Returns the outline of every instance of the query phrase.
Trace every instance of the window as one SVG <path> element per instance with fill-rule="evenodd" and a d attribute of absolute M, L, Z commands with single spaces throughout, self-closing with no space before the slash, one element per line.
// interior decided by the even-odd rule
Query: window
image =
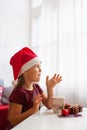
<path fill-rule="evenodd" d="M 32 11 L 31 15 L 32 13 L 31 19 L 32 17 L 31 26 L 31 46 L 39 56 L 41 58 L 42 62 L 42 74 L 41 81 L 40 83 L 44 90 L 46 90 L 45 79 L 46 76 L 52 74 L 52 76 L 55 71 L 56 73 L 55 69 L 56 71 L 56 62 L 57 62 L 55 58 L 53 57 L 55 57 L 57 48 L 54 40 L 51 40 L 53 39 L 57 40 L 55 38 L 55 34 L 52 33 L 52 31 L 50 32 L 51 34 L 51 38 L 50 40 L 49 38 L 48 33 L 50 30 L 47 29 L 52 28 L 53 28 L 54 31 L 54 23 L 52 27 L 50 23 L 50 26 L 49 23 L 45 22 L 47 21 L 43 22 L 45 20 L 41 19 L 44 18 L 42 12 L 42 5 L 41 0 L 31 0 L 31 6 L 32 4 L 31 13 Z M 43 23 L 45 25 L 43 26 Z M 44 27 L 45 27 L 46 28 L 42 28 Z M 44 34 L 43 36 L 41 35 Z M 53 18 L 54 20 L 54 17 Z"/>
<path fill-rule="evenodd" d="M 32 8 L 33 8 L 37 7 L 41 5 L 41 0 L 32 0 Z"/>
<path fill-rule="evenodd" d="M 41 0 L 31 0 L 31 6 L 32 4 L 31 13 L 32 11 L 31 15 L 32 13 L 31 19 L 32 17 L 31 26 L 31 46 L 36 52 L 37 53 L 40 55 L 39 52 L 40 54 L 40 41 L 41 27 Z"/>

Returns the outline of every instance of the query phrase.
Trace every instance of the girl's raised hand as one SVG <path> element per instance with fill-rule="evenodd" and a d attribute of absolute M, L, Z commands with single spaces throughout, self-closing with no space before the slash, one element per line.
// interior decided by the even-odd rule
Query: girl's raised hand
<path fill-rule="evenodd" d="M 46 77 L 46 84 L 47 88 L 52 88 L 62 80 L 62 76 L 61 76 L 58 74 L 54 74 L 52 78 L 49 79 L 49 76 Z"/>

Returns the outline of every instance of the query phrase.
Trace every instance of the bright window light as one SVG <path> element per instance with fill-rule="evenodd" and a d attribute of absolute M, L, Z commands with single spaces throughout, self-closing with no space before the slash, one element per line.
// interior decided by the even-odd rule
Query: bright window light
<path fill-rule="evenodd" d="M 37 6 L 41 5 L 41 1 L 43 0 L 32 0 L 32 8 L 36 8 Z"/>

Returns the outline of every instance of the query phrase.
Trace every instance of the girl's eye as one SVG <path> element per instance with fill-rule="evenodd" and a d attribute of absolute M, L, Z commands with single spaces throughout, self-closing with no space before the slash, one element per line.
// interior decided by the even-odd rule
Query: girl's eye
<path fill-rule="evenodd" d="M 38 67 L 38 65 L 35 65 L 35 67 Z"/>
<path fill-rule="evenodd" d="M 40 68 L 40 66 L 38 65 L 35 67 Z"/>
<path fill-rule="evenodd" d="M 34 66 L 39 69 L 42 67 L 39 65 Z"/>

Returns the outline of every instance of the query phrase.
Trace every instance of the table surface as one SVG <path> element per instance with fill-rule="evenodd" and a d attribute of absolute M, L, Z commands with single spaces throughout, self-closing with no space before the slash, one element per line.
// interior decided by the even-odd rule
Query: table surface
<path fill-rule="evenodd" d="M 46 109 L 48 108 L 42 107 L 40 111 L 33 115 L 29 117 L 25 120 L 13 128 L 12 130 L 20 130 L 18 129 L 23 130 L 87 130 L 87 108 L 83 108 L 83 111 L 79 114 L 81 114 L 81 116 L 75 117 L 58 117 L 58 115 L 53 113 L 53 111 L 51 110 Z"/>

